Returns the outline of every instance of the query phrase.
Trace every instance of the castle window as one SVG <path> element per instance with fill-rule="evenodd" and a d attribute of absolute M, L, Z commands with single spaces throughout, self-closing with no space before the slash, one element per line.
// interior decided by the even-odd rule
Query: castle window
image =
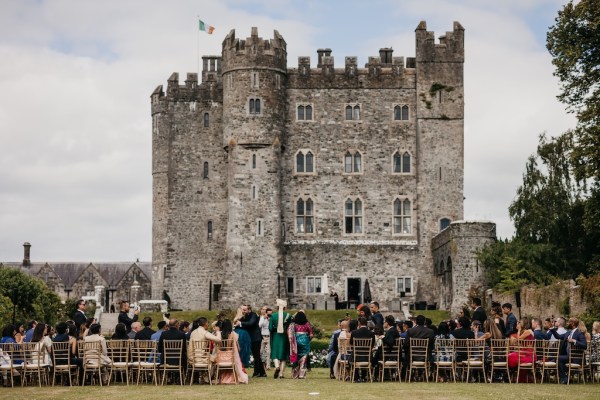
<path fill-rule="evenodd" d="M 204 162 L 203 167 L 203 177 L 204 179 L 208 179 L 209 175 L 209 166 L 208 162 Z"/>
<path fill-rule="evenodd" d="M 259 88 L 259 74 L 258 72 L 254 72 L 253 71 L 251 80 L 252 78 L 251 86 L 254 88 Z"/>
<path fill-rule="evenodd" d="M 444 218 L 440 219 L 440 231 L 441 231 L 445 229 L 450 225 L 451 221 L 449 218 Z"/>
<path fill-rule="evenodd" d="M 413 294 L 413 278 L 404 276 L 405 277 L 398 277 L 397 280 L 396 289 L 396 293 L 402 297 Z"/>
<path fill-rule="evenodd" d="M 360 199 L 353 201 L 349 198 L 345 201 L 345 213 L 344 211 L 345 219 L 344 223 L 345 227 L 345 234 L 357 234 L 362 233 L 363 220 L 362 219 L 362 203 Z"/>
<path fill-rule="evenodd" d="M 402 154 L 398 151 L 396 151 L 393 156 L 393 173 L 410 173 L 411 167 L 411 157 L 410 153 L 406 152 Z"/>
<path fill-rule="evenodd" d="M 406 105 L 396 105 L 394 108 L 394 120 L 405 120 L 405 121 L 409 119 L 409 107 Z"/>
<path fill-rule="evenodd" d="M 251 196 L 254 201 L 257 197 L 257 190 L 256 185 L 252 185 L 251 190 Z"/>
<path fill-rule="evenodd" d="M 345 119 L 349 121 L 350 120 L 358 121 L 361 119 L 360 110 L 360 105 L 356 104 L 347 104 L 345 108 Z"/>
<path fill-rule="evenodd" d="M 344 173 L 360 173 L 362 170 L 362 158 L 361 153 L 357 151 L 353 154 L 349 151 L 345 154 L 344 161 Z"/>
<path fill-rule="evenodd" d="M 256 222 L 256 235 L 259 236 L 264 236 L 264 221 L 261 219 L 257 219 Z"/>
<path fill-rule="evenodd" d="M 313 154 L 310 150 L 305 153 L 303 151 L 299 151 L 296 156 L 296 173 L 314 173 L 314 159 Z"/>
<path fill-rule="evenodd" d="M 209 127 L 209 115 L 208 113 L 204 113 L 204 127 Z"/>
<path fill-rule="evenodd" d="M 296 233 L 301 234 L 310 234 L 314 233 L 313 214 L 313 203 L 310 198 L 305 201 L 302 199 L 297 200 L 296 213 Z"/>
<path fill-rule="evenodd" d="M 233 77 L 230 73 L 227 77 L 227 84 L 229 89 L 232 89 L 233 87 Z"/>
<path fill-rule="evenodd" d="M 209 220 L 207 224 L 207 239 L 212 239 L 213 235 L 213 221 L 211 220 Z"/>
<path fill-rule="evenodd" d="M 252 98 L 250 99 L 249 100 L 249 114 L 257 115 L 261 114 L 261 102 L 259 98 Z"/>
<path fill-rule="evenodd" d="M 252 157 L 252 168 L 255 169 L 257 164 L 256 158 L 256 154 L 253 154 Z"/>
<path fill-rule="evenodd" d="M 287 289 L 287 293 L 290 294 L 295 292 L 295 281 L 294 277 L 287 277 L 287 283 L 286 287 Z"/>
<path fill-rule="evenodd" d="M 442 275 L 444 272 L 444 261 L 442 261 L 444 260 L 440 261 L 439 266 L 437 271 L 436 271 L 438 275 Z"/>
<path fill-rule="evenodd" d="M 298 105 L 297 110 L 297 120 L 300 121 L 311 121 L 312 119 L 312 106 L 310 105 Z"/>
<path fill-rule="evenodd" d="M 275 75 L 276 87 L 278 89 L 280 89 L 281 85 L 280 84 L 280 77 L 279 75 Z"/>
<path fill-rule="evenodd" d="M 394 234 L 411 234 L 412 216 L 412 210 L 411 201 L 407 199 L 402 200 L 397 198 L 394 202 L 393 211 L 394 211 L 393 218 Z"/>
<path fill-rule="evenodd" d="M 322 277 L 318 276 L 308 276 L 310 277 L 306 277 L 306 293 L 309 294 L 318 294 L 322 293 Z"/>

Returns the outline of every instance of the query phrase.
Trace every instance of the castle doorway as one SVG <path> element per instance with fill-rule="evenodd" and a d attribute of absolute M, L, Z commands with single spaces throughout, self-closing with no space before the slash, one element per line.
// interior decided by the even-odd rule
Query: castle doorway
<path fill-rule="evenodd" d="M 347 277 L 347 291 L 346 289 L 347 296 L 347 302 L 348 308 L 354 309 L 357 305 L 361 303 L 361 278 L 353 277 Z"/>

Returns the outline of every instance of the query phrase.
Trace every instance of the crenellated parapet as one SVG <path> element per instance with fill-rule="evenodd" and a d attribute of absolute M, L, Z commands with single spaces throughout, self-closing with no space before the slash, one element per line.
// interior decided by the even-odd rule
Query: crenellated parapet
<path fill-rule="evenodd" d="M 410 75 L 414 77 L 416 64 L 414 57 L 393 57 L 393 48 L 381 48 L 379 56 L 371 56 L 363 68 L 359 68 L 356 56 L 345 56 L 344 68 L 335 68 L 334 58 L 331 49 L 317 49 L 317 63 L 316 68 L 311 68 L 311 59 L 307 56 L 298 57 L 298 67 L 288 69 L 289 83 L 289 88 L 316 88 L 321 87 L 338 88 L 342 87 L 353 88 L 377 88 L 392 85 L 398 87 L 404 87 L 412 82 Z"/>
<path fill-rule="evenodd" d="M 427 31 L 427 25 L 425 21 L 421 21 L 415 31 L 416 37 L 416 58 L 418 62 L 455 62 L 464 63 L 464 29 L 460 23 L 455 21 L 453 25 L 453 31 L 449 31 L 444 35 L 440 37 L 439 43 L 435 43 L 435 34 L 431 31 Z"/>
<path fill-rule="evenodd" d="M 263 68 L 279 70 L 285 72 L 287 65 L 287 44 L 277 30 L 274 31 L 274 38 L 266 40 L 258 36 L 258 31 L 256 27 L 252 27 L 251 32 L 251 36 L 245 39 L 240 39 L 235 37 L 235 30 L 231 30 L 222 43 L 222 64 L 223 74 L 232 70 L 249 68 L 254 69 L 259 69 Z"/>

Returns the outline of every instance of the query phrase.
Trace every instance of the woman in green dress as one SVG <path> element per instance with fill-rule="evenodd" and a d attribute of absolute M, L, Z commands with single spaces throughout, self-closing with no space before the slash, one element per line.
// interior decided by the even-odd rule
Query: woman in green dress
<path fill-rule="evenodd" d="M 272 315 L 269 322 L 269 329 L 271 333 L 271 358 L 273 361 L 276 368 L 274 376 L 275 379 L 284 377 L 284 372 L 287 360 L 289 359 L 290 353 L 290 347 L 287 332 L 288 327 L 292 319 L 290 315 L 284 311 L 287 305 L 286 300 L 278 299 L 276 303 L 278 308 L 278 312 Z"/>

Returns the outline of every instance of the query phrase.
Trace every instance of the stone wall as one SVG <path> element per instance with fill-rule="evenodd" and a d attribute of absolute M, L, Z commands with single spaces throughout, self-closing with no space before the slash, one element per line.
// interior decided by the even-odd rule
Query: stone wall
<path fill-rule="evenodd" d="M 574 280 L 567 280 L 543 287 L 525 286 L 519 291 L 521 296 L 521 315 L 524 317 L 536 317 L 544 319 L 548 317 L 566 316 L 564 312 L 568 310 L 570 316 L 578 316 L 586 311 L 586 305 L 583 299 L 582 287 L 575 285 Z M 513 306 L 513 310 L 517 316 L 519 311 L 516 306 L 516 302 L 515 293 L 500 293 L 490 290 L 488 293 L 488 302 L 497 301 L 502 304 L 510 302 Z"/>

